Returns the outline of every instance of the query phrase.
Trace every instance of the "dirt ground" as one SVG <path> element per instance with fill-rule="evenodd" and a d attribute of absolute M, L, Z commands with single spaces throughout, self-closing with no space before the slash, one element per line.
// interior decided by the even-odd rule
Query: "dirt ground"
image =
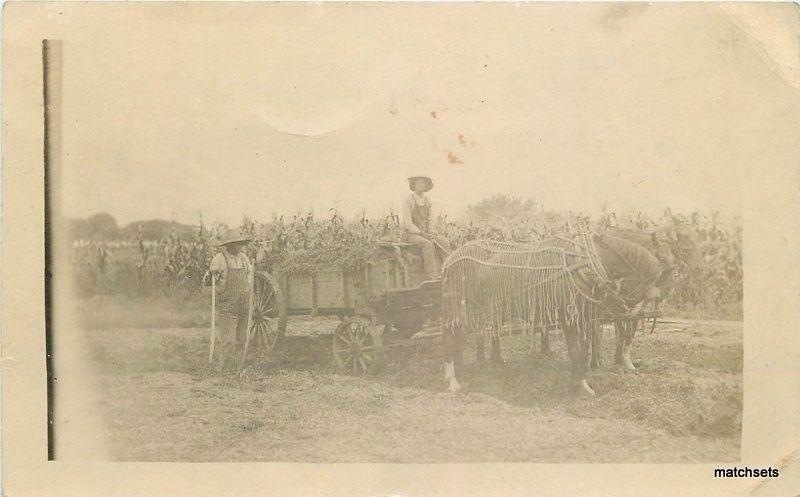
<path fill-rule="evenodd" d="M 254 361 L 241 378 L 235 375 L 216 376 L 207 366 L 208 329 L 201 328 L 135 328 L 86 330 L 98 396 L 94 408 L 103 417 L 113 459 L 133 461 L 280 461 L 303 462 L 627 462 L 730 462 L 739 460 L 742 400 L 742 323 L 697 323 L 679 326 L 666 324 L 637 337 L 633 355 L 639 371 L 627 374 L 611 364 L 613 357 L 612 329 L 605 330 L 605 366 L 589 375 L 598 395 L 591 399 L 569 393 L 566 354 L 560 336 L 552 335 L 553 353 L 544 356 L 532 350 L 529 337 L 515 336 L 503 338 L 504 365 L 478 364 L 470 347 L 461 380 L 466 389 L 455 396 L 446 392 L 435 338 L 417 339 L 414 345 L 394 354 L 384 370 L 374 376 L 356 377 L 338 374 L 329 362 L 330 333 L 336 323 L 330 320 L 291 318 L 284 352 Z"/>

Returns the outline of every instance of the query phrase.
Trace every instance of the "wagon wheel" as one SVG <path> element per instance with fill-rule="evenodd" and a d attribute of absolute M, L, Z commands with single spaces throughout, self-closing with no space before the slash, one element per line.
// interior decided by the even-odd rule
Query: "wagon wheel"
<path fill-rule="evenodd" d="M 284 337 L 287 323 L 287 306 L 283 292 L 276 278 L 267 272 L 257 271 L 254 276 L 253 312 L 250 332 L 255 346 L 264 354 L 271 352 Z"/>
<path fill-rule="evenodd" d="M 334 333 L 332 350 L 334 359 L 341 372 L 351 372 L 358 375 L 362 375 L 377 369 L 382 361 L 383 346 L 380 331 L 368 318 L 360 317 L 354 317 L 343 321 L 336 329 Z"/>

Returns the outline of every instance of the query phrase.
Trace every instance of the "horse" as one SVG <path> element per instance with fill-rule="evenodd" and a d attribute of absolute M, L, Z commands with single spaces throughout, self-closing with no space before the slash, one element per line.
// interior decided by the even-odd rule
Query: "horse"
<path fill-rule="evenodd" d="M 499 359 L 499 341 L 496 333 L 510 317 L 522 318 L 528 324 L 541 326 L 556 325 L 563 330 L 570 359 L 573 385 L 592 395 L 594 391 L 586 380 L 587 352 L 591 344 L 592 360 L 597 360 L 599 323 L 605 315 L 632 316 L 626 319 L 617 318 L 617 361 L 627 369 L 634 369 L 630 354 L 639 311 L 644 303 L 660 296 L 658 284 L 664 285 L 664 275 L 671 271 L 677 257 L 690 265 L 699 262 L 698 235 L 691 226 L 675 223 L 649 233 L 630 230 L 612 229 L 580 237 L 557 236 L 540 242 L 520 243 L 481 241 L 470 242 L 451 253 L 443 266 L 443 335 L 445 339 L 445 379 L 451 392 L 460 390 L 454 367 L 461 362 L 464 338 L 468 333 L 488 328 L 493 329 L 492 356 Z"/>
<path fill-rule="evenodd" d="M 500 330 L 509 316 L 517 316 L 527 323 L 541 326 L 558 325 L 564 334 L 571 366 L 571 375 L 574 385 L 591 394 L 595 393 L 586 380 L 587 352 L 602 312 L 612 307 L 621 311 L 632 295 L 642 294 L 659 275 L 658 262 L 652 254 L 637 244 L 614 236 L 584 233 L 570 237 L 558 236 L 535 243 L 516 243 L 481 241 L 471 242 L 452 252 L 443 266 L 443 335 L 445 339 L 445 377 L 452 392 L 460 388 L 454 369 L 461 359 L 464 338 L 468 333 L 489 328 Z"/>
<path fill-rule="evenodd" d="M 702 269 L 702 259 L 699 249 L 699 233 L 694 227 L 671 215 L 669 222 L 663 224 L 652 231 L 645 231 L 626 228 L 610 228 L 600 231 L 600 236 L 608 235 L 630 241 L 648 250 L 658 260 L 660 267 L 660 276 L 644 294 L 644 299 L 638 302 L 628 302 L 629 306 L 634 312 L 628 314 L 628 318 L 613 319 L 616 335 L 615 363 L 632 372 L 636 370 L 631 358 L 631 352 L 634 338 L 641 321 L 638 313 L 647 305 L 651 305 L 655 311 L 660 307 L 661 302 L 673 288 L 674 274 L 680 263 L 694 271 Z M 601 327 L 598 327 L 592 337 L 590 365 L 595 369 L 601 365 L 600 348 Z M 493 334 L 491 345 L 491 357 L 494 362 L 502 362 L 498 336 Z M 543 327 L 541 331 L 541 346 L 543 354 L 549 351 L 548 330 Z M 483 341 L 479 338 L 477 356 L 483 358 Z"/>
<path fill-rule="evenodd" d="M 661 266 L 661 275 L 648 292 L 647 301 L 652 303 L 656 310 L 662 301 L 673 290 L 674 274 L 680 264 L 694 271 L 702 270 L 703 262 L 699 247 L 700 235 L 695 228 L 674 216 L 670 216 L 670 221 L 649 232 L 622 228 L 611 228 L 604 232 L 610 235 L 628 240 L 639 245 L 653 253 Z M 637 370 L 631 359 L 632 344 L 641 319 L 634 313 L 630 318 L 614 320 L 616 336 L 615 364 L 621 365 L 627 370 L 633 372 Z M 600 363 L 598 346 L 592 349 L 592 364 L 597 367 Z"/>

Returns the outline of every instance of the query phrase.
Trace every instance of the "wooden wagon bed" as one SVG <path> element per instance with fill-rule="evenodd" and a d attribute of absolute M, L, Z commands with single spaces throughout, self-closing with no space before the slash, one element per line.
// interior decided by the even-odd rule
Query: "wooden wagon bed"
<path fill-rule="evenodd" d="M 313 272 L 286 272 L 277 264 L 266 261 L 257 261 L 255 279 L 255 297 L 253 327 L 256 333 L 255 341 L 268 351 L 279 343 L 284 335 L 288 317 L 301 315 L 322 316 L 337 316 L 342 320 L 334 334 L 333 353 L 335 361 L 341 369 L 362 374 L 376 367 L 384 350 L 400 340 L 406 339 L 421 329 L 426 321 L 438 317 L 441 305 L 441 280 L 425 281 L 422 263 L 416 248 L 408 244 L 382 242 L 377 244 L 380 256 L 360 269 L 348 271 L 333 265 L 316 267 Z"/>

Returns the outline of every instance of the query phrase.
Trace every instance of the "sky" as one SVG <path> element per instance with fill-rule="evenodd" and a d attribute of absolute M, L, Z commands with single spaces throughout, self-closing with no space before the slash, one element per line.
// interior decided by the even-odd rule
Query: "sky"
<path fill-rule="evenodd" d="M 107 211 L 121 223 L 158 217 L 196 224 L 201 214 L 206 222 L 238 222 L 243 215 L 266 220 L 274 213 L 306 212 L 381 215 L 398 208 L 407 191 L 407 175 L 432 175 L 436 185 L 430 194 L 438 211 L 455 215 L 471 204 L 497 192 L 532 198 L 552 209 L 596 212 L 605 202 L 611 209 L 738 211 L 742 179 L 771 118 L 784 110 L 775 94 L 797 92 L 772 73 L 769 40 L 754 40 L 731 13 L 716 5 L 583 4 L 329 5 L 306 3 L 299 5 L 273 4 L 137 5 L 109 10 L 105 16 L 85 16 L 82 4 L 66 5 L 58 20 L 63 41 L 62 202 L 65 215 L 76 218 Z"/>

